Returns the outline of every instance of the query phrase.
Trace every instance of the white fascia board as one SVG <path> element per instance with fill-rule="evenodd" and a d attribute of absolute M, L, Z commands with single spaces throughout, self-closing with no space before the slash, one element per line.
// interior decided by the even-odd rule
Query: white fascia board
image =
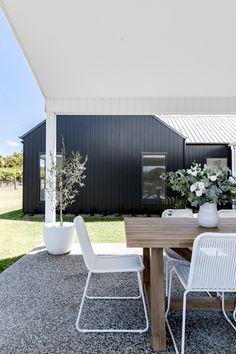
<path fill-rule="evenodd" d="M 217 97 L 211 97 L 207 98 L 201 97 L 197 98 L 185 97 L 129 97 L 111 98 L 106 97 L 102 98 L 75 98 L 69 99 L 47 98 L 46 101 L 46 112 L 54 112 L 57 114 L 69 114 L 74 115 L 78 114 L 91 115 L 126 115 L 124 114 L 137 115 L 180 114 L 184 114 L 188 115 L 193 114 L 207 114 L 211 115 L 216 114 L 236 114 L 236 97 L 225 97 L 221 98 Z"/>

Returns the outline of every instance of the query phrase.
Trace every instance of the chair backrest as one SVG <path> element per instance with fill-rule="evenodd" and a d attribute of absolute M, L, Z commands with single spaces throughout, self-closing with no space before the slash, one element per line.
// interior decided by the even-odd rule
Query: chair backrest
<path fill-rule="evenodd" d="M 222 291 L 236 291 L 236 233 L 203 233 L 198 235 L 194 242 L 188 282 L 188 288 L 193 290 Z"/>
<path fill-rule="evenodd" d="M 191 209 L 165 209 L 162 214 L 162 218 L 173 217 L 179 218 L 180 217 L 187 217 L 191 218 L 193 217 L 193 213 Z"/>
<path fill-rule="evenodd" d="M 236 217 L 236 210 L 232 209 L 222 209 L 218 211 L 218 214 L 220 218 L 232 218 Z"/>
<path fill-rule="evenodd" d="M 77 235 L 80 245 L 83 256 L 86 266 L 88 270 L 92 270 L 91 269 L 94 263 L 96 256 L 93 251 L 91 243 L 89 237 L 84 220 L 81 216 L 79 216 L 74 219 L 74 223 Z"/>

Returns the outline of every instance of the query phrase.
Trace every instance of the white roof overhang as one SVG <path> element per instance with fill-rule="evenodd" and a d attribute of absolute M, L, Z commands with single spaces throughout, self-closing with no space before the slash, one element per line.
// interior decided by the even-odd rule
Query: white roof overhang
<path fill-rule="evenodd" d="M 235 44 L 236 32 L 236 0 L 200 0 L 196 1 L 186 0 L 150 0 L 146 1 L 136 0 L 29 0 L 0 0 L 3 10 L 46 100 L 46 111 L 59 113 L 110 114 L 236 114 L 236 48 Z"/>

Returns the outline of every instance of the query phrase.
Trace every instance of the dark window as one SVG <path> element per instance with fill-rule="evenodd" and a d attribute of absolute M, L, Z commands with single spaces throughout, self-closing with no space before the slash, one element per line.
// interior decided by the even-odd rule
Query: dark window
<path fill-rule="evenodd" d="M 45 181 L 46 175 L 46 158 L 45 154 L 41 154 L 40 157 L 40 162 L 39 160 L 40 168 L 40 201 L 45 201 L 45 191 L 46 179 Z M 62 157 L 61 155 L 57 155 L 57 164 L 60 164 L 61 162 Z"/>
<path fill-rule="evenodd" d="M 166 189 L 165 182 L 160 179 L 161 174 L 166 171 L 166 155 L 163 153 L 157 153 L 153 154 L 147 153 L 142 153 L 142 177 L 143 182 L 142 189 L 142 198 L 143 202 L 157 202 L 165 199 L 166 193 Z"/>

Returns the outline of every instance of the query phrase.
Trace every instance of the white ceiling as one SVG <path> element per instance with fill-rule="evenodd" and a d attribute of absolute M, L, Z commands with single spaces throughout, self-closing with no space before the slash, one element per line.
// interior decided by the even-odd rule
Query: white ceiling
<path fill-rule="evenodd" d="M 235 0 L 113 0 L 0 0 L 11 26 L 15 32 L 42 91 L 46 98 L 116 97 L 236 97 L 236 22 L 235 18 L 236 8 Z"/>

